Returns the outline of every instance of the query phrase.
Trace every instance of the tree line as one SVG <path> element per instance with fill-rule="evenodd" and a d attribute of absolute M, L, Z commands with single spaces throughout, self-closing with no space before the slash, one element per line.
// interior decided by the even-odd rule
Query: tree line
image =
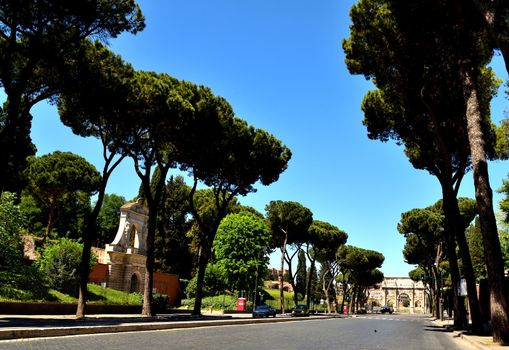
<path fill-rule="evenodd" d="M 7 97 L 0 111 L 0 147 L 4 150 L 0 157 L 0 191 L 15 193 L 35 225 L 44 226 L 43 240 L 48 238 L 55 229 L 64 235 L 77 235 L 83 242 L 81 261 L 77 318 L 86 316 L 87 285 L 92 245 L 105 243 L 115 226 L 104 210 L 115 211 L 115 204 L 122 200 L 105 194 L 110 175 L 125 158 L 131 158 L 141 183 L 141 194 L 149 210 L 147 244 L 147 272 L 144 284 L 143 315 L 150 316 L 154 268 L 178 269 L 178 265 L 193 260 L 196 268 L 195 314 L 200 314 L 206 267 L 214 254 L 222 257 L 223 270 L 231 270 L 238 260 L 227 258 L 234 251 L 226 242 L 214 243 L 222 220 L 237 206 L 237 198 L 255 191 L 255 184 L 269 185 L 278 179 L 291 157 L 291 151 L 271 134 L 249 125 L 235 114 L 230 104 L 207 87 L 176 79 L 168 74 L 136 70 L 107 47 L 103 42 L 124 32 L 135 34 L 145 27 L 142 11 L 134 1 L 100 0 L 93 2 L 35 2 L 3 1 L 0 22 L 0 81 Z M 297 203 L 274 201 L 266 207 L 270 236 L 260 226 L 249 240 L 245 231 L 243 241 L 263 250 L 260 257 L 277 248 L 282 251 L 282 264 L 287 263 L 294 283 L 295 274 L 291 269 L 293 257 L 305 247 L 313 272 L 315 261 L 330 265 L 325 291 L 335 279 L 340 247 L 346 242 L 346 233 L 327 223 L 313 221 L 311 212 Z M 98 171 L 81 157 L 63 151 L 35 158 L 36 147 L 30 140 L 31 108 L 43 99 L 56 104 L 62 122 L 78 136 L 98 138 L 102 146 L 103 168 Z M 181 178 L 167 178 L 172 168 L 186 172 L 193 181 L 187 188 Z M 235 272 L 231 277 L 238 286 L 255 267 L 249 262 L 242 273 Z M 251 221 L 248 226 L 262 225 L 245 216 L 240 219 Z M 292 253 L 286 249 L 287 243 L 297 249 Z M 90 205 L 90 196 L 96 194 L 96 201 Z M 183 261 L 170 253 L 180 252 Z M 77 222 L 69 225 L 67 218 L 74 218 Z M 372 268 L 381 267 L 382 257 Z M 230 219 L 230 225 L 236 226 L 238 220 Z M 201 182 L 208 190 L 197 189 Z M 225 228 L 218 232 L 228 232 L 228 219 Z"/>
<path fill-rule="evenodd" d="M 426 221 L 440 237 L 442 254 L 447 257 L 454 298 L 454 326 L 463 329 L 467 326 L 466 311 L 456 287 L 460 281 L 459 261 L 467 283 L 469 308 L 472 320 L 472 331 L 479 334 L 487 317 L 481 314 L 475 287 L 475 278 L 465 233 L 465 227 L 457 196 L 464 175 L 471 169 L 474 179 L 476 202 L 487 274 L 490 287 L 491 321 L 494 342 L 509 343 L 509 308 L 504 279 L 504 264 L 493 206 L 492 194 L 488 174 L 488 159 L 507 158 L 507 152 L 496 144 L 505 145 L 507 141 L 499 138 L 505 135 L 504 129 L 497 131 L 490 118 L 490 102 L 500 84 L 489 64 L 495 52 L 500 52 L 508 69 L 509 63 L 507 15 L 509 9 L 506 2 L 474 0 L 424 1 L 361 0 L 351 8 L 350 37 L 343 41 L 343 48 L 346 54 L 346 65 L 352 74 L 361 74 L 374 83 L 375 89 L 366 94 L 361 106 L 369 138 L 384 141 L 393 140 L 405 147 L 405 154 L 415 168 L 427 171 L 439 181 L 442 191 L 443 221 L 430 218 Z M 405 215 L 405 222 L 418 213 Z"/>

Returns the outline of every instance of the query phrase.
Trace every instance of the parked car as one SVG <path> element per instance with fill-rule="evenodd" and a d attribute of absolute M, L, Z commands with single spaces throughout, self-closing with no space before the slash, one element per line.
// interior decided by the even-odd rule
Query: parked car
<path fill-rule="evenodd" d="M 291 315 L 292 317 L 297 316 L 309 316 L 309 310 L 307 306 L 303 304 L 297 304 L 292 310 Z"/>
<path fill-rule="evenodd" d="M 390 314 L 394 313 L 393 312 L 393 308 L 387 305 L 385 305 L 381 307 L 380 312 L 383 314 L 387 312 Z"/>
<path fill-rule="evenodd" d="M 266 317 L 268 318 L 270 316 L 276 317 L 276 310 L 270 306 L 266 305 L 260 305 L 255 308 L 255 310 L 253 310 L 252 315 L 253 318 L 260 317 Z"/>

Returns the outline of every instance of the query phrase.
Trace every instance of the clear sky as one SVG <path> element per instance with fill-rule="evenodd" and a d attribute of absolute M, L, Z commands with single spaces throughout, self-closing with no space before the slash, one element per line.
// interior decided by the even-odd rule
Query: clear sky
<path fill-rule="evenodd" d="M 363 127 L 360 106 L 363 96 L 371 86 L 362 76 L 350 76 L 344 64 L 341 40 L 348 36 L 349 10 L 354 0 L 319 0 L 315 1 L 265 0 L 138 0 L 146 18 L 146 29 L 135 36 L 127 34 L 108 42 L 112 50 L 137 69 L 168 73 L 177 78 L 208 86 L 231 103 L 237 115 L 256 127 L 266 129 L 284 142 L 294 153 L 286 171 L 277 182 L 268 187 L 259 186 L 258 191 L 240 199 L 242 204 L 251 205 L 263 213 L 265 205 L 272 200 L 290 200 L 299 202 L 313 212 L 315 219 L 329 222 L 349 233 L 348 244 L 379 251 L 387 258 L 382 268 L 386 276 L 405 276 L 413 267 L 404 263 L 402 252 L 404 239 L 395 229 L 402 212 L 432 204 L 441 197 L 438 181 L 426 172 L 414 169 L 403 154 L 403 148 L 393 144 L 369 140 Z M 97 141 L 78 137 L 60 123 L 55 107 L 42 103 L 31 110 L 34 115 L 32 137 L 40 155 L 56 150 L 71 151 L 83 156 L 101 169 L 101 149 Z M 106 192 L 120 194 L 131 200 L 137 194 L 139 183 L 131 161 L 125 161 L 111 178 Z M 508 163 L 496 162 L 490 164 L 492 188 L 499 188 L 508 171 Z M 499 121 L 508 103 L 502 91 L 493 108 L 493 119 Z M 472 174 L 467 174 L 461 189 L 461 195 L 473 197 Z M 277 260 L 273 258 L 271 264 L 277 267 Z"/>

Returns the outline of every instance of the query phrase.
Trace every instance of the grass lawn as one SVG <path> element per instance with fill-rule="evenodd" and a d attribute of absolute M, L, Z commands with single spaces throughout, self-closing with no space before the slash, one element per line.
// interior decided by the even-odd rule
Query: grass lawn
<path fill-rule="evenodd" d="M 126 293 L 112 289 L 93 284 L 88 284 L 88 288 L 89 294 L 88 303 L 97 304 L 124 305 L 141 305 L 143 298 L 142 294 L 136 293 Z M 7 302 L 46 302 L 69 303 L 77 303 L 77 298 L 49 288 L 45 293 L 34 298 L 32 294 L 20 289 L 11 289 L 9 291 L 9 295 L 4 295 L 0 292 L 0 301 Z"/>

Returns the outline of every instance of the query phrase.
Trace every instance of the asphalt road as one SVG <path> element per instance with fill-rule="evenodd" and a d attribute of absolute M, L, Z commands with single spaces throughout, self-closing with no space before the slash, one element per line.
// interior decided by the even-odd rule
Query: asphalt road
<path fill-rule="evenodd" d="M 367 315 L 354 318 L 312 320 L 301 322 L 274 323 L 236 326 L 228 326 L 143 332 L 86 335 L 55 338 L 23 339 L 8 341 L 0 341 L 0 350 L 30 349 L 113 350 L 138 349 L 194 349 L 198 350 L 259 349 L 276 349 L 281 350 L 294 349 L 402 349 L 406 350 L 429 349 L 437 350 L 441 349 L 454 350 L 466 349 L 463 344 L 459 345 L 442 328 L 435 326 L 425 317 L 402 315 Z"/>

